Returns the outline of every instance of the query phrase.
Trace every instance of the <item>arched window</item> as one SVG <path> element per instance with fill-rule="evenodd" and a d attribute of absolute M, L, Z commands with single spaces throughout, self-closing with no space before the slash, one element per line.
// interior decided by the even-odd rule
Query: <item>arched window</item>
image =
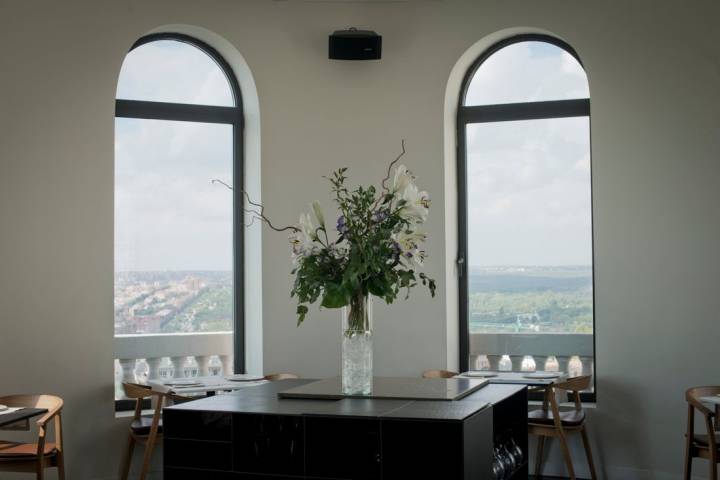
<path fill-rule="evenodd" d="M 545 35 L 522 35 L 499 42 L 480 56 L 466 76 L 458 110 L 459 243 L 460 299 L 460 366 L 464 369 L 561 370 L 572 374 L 594 372 L 594 317 L 590 132 L 590 102 L 587 78 L 579 57 L 567 43 Z"/>
<path fill-rule="evenodd" d="M 243 305 L 243 223 L 241 189 L 232 186 L 243 186 L 243 112 L 240 88 L 231 68 L 214 48 L 196 39 L 182 34 L 164 33 L 145 36 L 135 43 L 125 58 L 118 81 L 116 98 L 115 141 L 115 335 L 225 332 L 229 342 L 218 341 L 218 336 L 199 336 L 184 343 L 168 340 L 154 352 L 137 352 L 140 356 L 164 355 L 158 358 L 146 358 L 150 375 L 192 376 L 213 371 L 232 369 L 231 352 L 212 351 L 212 345 L 234 344 L 234 372 L 244 372 Z M 171 344 L 192 345 L 197 352 L 170 348 Z M 135 360 L 127 360 L 131 369 Z"/>

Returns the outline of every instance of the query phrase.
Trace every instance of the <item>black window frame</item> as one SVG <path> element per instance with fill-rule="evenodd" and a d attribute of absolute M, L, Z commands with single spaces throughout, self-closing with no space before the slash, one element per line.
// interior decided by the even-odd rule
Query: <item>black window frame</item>
<path fill-rule="evenodd" d="M 486 60 L 505 47 L 522 42 L 543 42 L 559 47 L 574 57 L 584 70 L 583 63 L 575 50 L 567 43 L 557 38 L 543 34 L 520 34 L 501 40 L 487 49 L 478 57 L 465 74 L 458 100 L 456 150 L 458 198 L 458 249 L 456 262 L 458 273 L 459 301 L 459 371 L 469 371 L 470 332 L 469 327 L 469 283 L 467 259 L 468 247 L 467 200 L 467 154 L 466 131 L 469 124 L 577 117 L 587 117 L 591 123 L 590 98 L 482 105 L 464 105 L 470 84 L 476 73 Z M 595 342 L 596 326 L 594 227 L 593 210 L 594 206 L 592 182 L 592 143 L 590 134 L 591 229 L 593 313 L 593 391 L 581 393 L 582 401 L 596 402 L 596 386 L 597 368 Z"/>
<path fill-rule="evenodd" d="M 239 83 L 231 66 L 215 48 L 196 38 L 182 33 L 163 32 L 146 35 L 136 41 L 130 48 L 129 52 L 143 45 L 157 41 L 167 40 L 186 43 L 200 50 L 211 58 L 225 75 L 233 96 L 235 106 L 218 106 L 122 99 L 115 99 L 115 118 L 127 118 L 225 124 L 232 126 L 233 151 L 233 186 L 244 186 L 244 121 L 242 95 Z M 246 367 L 244 301 L 244 201 L 241 188 L 233 188 L 233 331 L 234 369 L 235 373 L 245 373 Z M 125 407 L 127 402 L 121 400 L 116 403 L 116 408 Z"/>

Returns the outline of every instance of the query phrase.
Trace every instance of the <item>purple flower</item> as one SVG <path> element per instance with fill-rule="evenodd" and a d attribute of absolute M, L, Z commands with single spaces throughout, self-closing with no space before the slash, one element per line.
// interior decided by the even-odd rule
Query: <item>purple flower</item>
<path fill-rule="evenodd" d="M 340 216 L 337 221 L 336 229 L 340 234 L 344 234 L 347 233 L 348 229 L 346 223 L 345 217 L 344 216 Z"/>
<path fill-rule="evenodd" d="M 373 213 L 372 217 L 372 221 L 375 223 L 379 223 L 386 219 L 388 214 L 384 211 L 378 211 Z"/>

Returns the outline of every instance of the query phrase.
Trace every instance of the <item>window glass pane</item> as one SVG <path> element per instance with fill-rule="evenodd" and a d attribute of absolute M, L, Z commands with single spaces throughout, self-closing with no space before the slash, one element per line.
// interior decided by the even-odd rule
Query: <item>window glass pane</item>
<path fill-rule="evenodd" d="M 158 40 L 139 46 L 127 54 L 120 73 L 116 98 L 121 99 L 224 106 L 235 106 L 232 91 L 224 73 L 212 58 L 196 47 L 187 43 L 173 40 Z"/>
<path fill-rule="evenodd" d="M 593 333 L 591 191 L 589 133 L 589 117 L 473 124 L 467 126 L 468 241 L 469 285 L 469 320 L 471 333 Z"/>
<path fill-rule="evenodd" d="M 469 106 L 584 98 L 589 98 L 587 78 L 582 67 L 574 57 L 561 48 L 546 42 L 529 41 L 512 44 L 501 49 L 489 57 L 478 69 L 470 82 L 464 104 Z"/>
<path fill-rule="evenodd" d="M 233 324 L 233 193 L 223 186 L 210 183 L 215 178 L 231 184 L 233 169 L 233 134 L 231 125 L 117 118 L 115 153 L 115 334 L 214 331 L 231 331 Z"/>

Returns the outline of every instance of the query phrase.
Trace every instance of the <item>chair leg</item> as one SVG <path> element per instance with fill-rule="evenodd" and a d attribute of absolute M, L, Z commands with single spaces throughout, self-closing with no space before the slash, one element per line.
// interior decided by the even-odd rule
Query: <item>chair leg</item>
<path fill-rule="evenodd" d="M 139 480 L 146 480 L 148 474 L 151 466 L 152 455 L 156 440 L 156 436 L 151 432 L 146 444 L 145 449 L 142 468 Z"/>
<path fill-rule="evenodd" d="M 685 459 L 683 480 L 691 480 L 692 460 L 691 443 L 688 438 L 686 442 Z"/>
<path fill-rule="evenodd" d="M 597 478 L 590 444 L 589 439 L 587 433 L 586 427 L 583 425 L 581 432 L 584 447 L 588 463 L 588 465 L 591 477 L 591 480 L 596 480 Z"/>
<path fill-rule="evenodd" d="M 133 436 L 129 434 L 129 440 L 122 457 L 120 467 L 120 480 L 126 480 L 128 479 L 130 467 L 134 450 L 135 440 Z"/>
<path fill-rule="evenodd" d="M 536 451 L 535 468 L 535 475 L 540 475 L 542 467 L 544 450 L 544 446 L 546 438 L 543 434 L 538 437 L 538 442 Z"/>
<path fill-rule="evenodd" d="M 60 450 L 57 455 L 58 480 L 65 480 L 65 471 L 64 458 L 64 454 L 62 450 Z"/>
<path fill-rule="evenodd" d="M 572 461 L 565 434 L 561 431 L 558 437 L 560 442 L 561 448 L 568 472 L 569 480 L 576 480 L 576 478 Z"/>
<path fill-rule="evenodd" d="M 44 478 L 44 462 L 42 457 L 40 457 L 37 463 L 36 468 L 37 469 L 36 474 L 36 479 L 39 480 L 43 480 Z"/>

